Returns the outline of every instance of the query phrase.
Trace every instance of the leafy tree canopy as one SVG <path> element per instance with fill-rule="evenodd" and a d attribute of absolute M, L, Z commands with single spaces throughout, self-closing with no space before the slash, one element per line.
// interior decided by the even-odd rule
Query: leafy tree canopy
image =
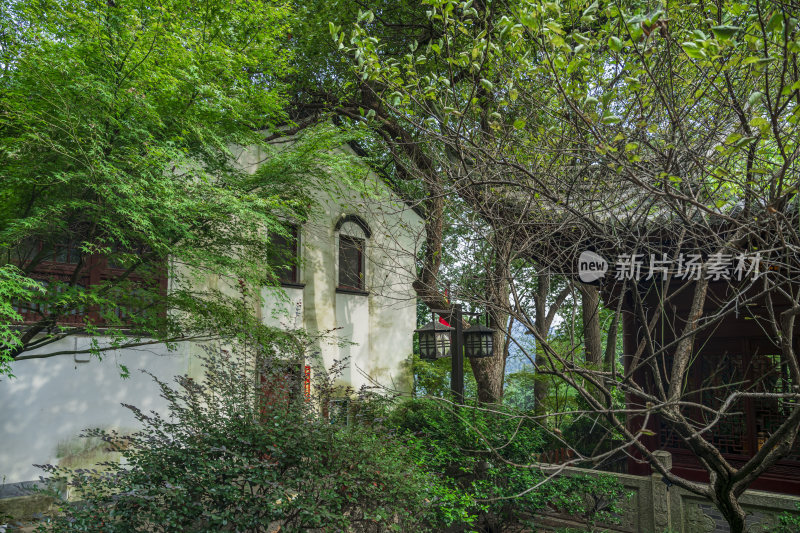
<path fill-rule="evenodd" d="M 339 132 L 323 127 L 307 131 L 288 147 L 276 148 L 265 143 L 265 134 L 286 123 L 283 78 L 290 74 L 290 7 L 279 1 L 168 0 L 127 2 L 80 0 L 34 2 L 0 1 L 0 266 L 0 291 L 6 300 L 0 308 L 0 374 L 9 372 L 8 361 L 59 354 L 52 343 L 75 333 L 93 334 L 92 353 L 147 342 L 209 337 L 224 328 L 270 335 L 253 317 L 253 302 L 243 287 L 275 283 L 275 276 L 263 259 L 270 253 L 269 231 L 286 232 L 285 221 L 303 221 L 312 205 L 311 191 L 325 186 L 327 176 L 353 171 L 348 160 L 329 151 L 344 141 Z M 237 159 L 241 146 L 258 146 L 261 165 L 257 170 L 244 169 Z M 68 249 L 68 268 L 42 275 L 42 268 L 62 259 Z M 116 275 L 95 276 L 93 270 L 113 263 Z M 97 341 L 99 333 L 111 337 L 111 343 Z M 159 280 L 169 277 L 169 291 Z"/>
<path fill-rule="evenodd" d="M 330 27 L 335 43 L 351 56 L 354 70 L 375 103 L 362 117 L 379 127 L 391 116 L 447 157 L 439 157 L 436 178 L 447 177 L 437 194 L 458 194 L 494 228 L 513 227 L 512 242 L 515 256 L 572 276 L 579 252 L 591 248 L 610 258 L 627 252 L 655 258 L 691 251 L 708 257 L 762 255 L 769 261 L 770 276 L 757 275 L 770 299 L 766 335 L 779 339 L 781 357 L 792 370 L 792 383 L 800 383 L 800 368 L 794 343 L 798 305 L 797 272 L 800 98 L 800 25 L 797 2 L 644 3 L 639 1 L 509 2 L 429 0 L 424 26 L 430 30 L 401 54 L 394 53 L 394 42 L 374 28 L 382 23 L 383 11 L 363 9 L 354 26 Z M 737 501 L 748 485 L 795 446 L 800 413 L 795 402 L 787 407 L 780 426 L 745 464 L 730 464 L 717 444 L 696 426 L 686 401 L 694 393 L 683 379 L 700 358 L 693 346 L 698 329 L 687 325 L 673 345 L 640 342 L 672 366 L 663 374 L 656 364 L 633 362 L 619 381 L 609 363 L 612 379 L 574 360 L 521 312 L 512 308 L 513 316 L 534 333 L 537 343 L 558 365 L 541 357 L 539 365 L 568 383 L 671 482 L 714 501 L 734 531 L 745 531 L 745 513 Z M 631 413 L 616 415 L 615 400 L 632 380 L 647 391 L 659 390 L 656 397 L 641 401 L 647 407 L 658 404 L 660 420 L 677 433 L 709 472 L 710 484 L 704 487 L 667 471 L 629 430 Z M 703 316 L 702 328 L 720 324 L 756 282 L 752 278 L 727 293 L 714 316 Z M 708 277 L 693 285 L 694 316 L 704 315 Z M 729 382 L 729 398 L 752 385 Z M 635 299 L 643 284 L 634 278 L 629 295 Z M 594 379 L 592 387 L 583 387 L 574 377 Z M 605 348 L 613 363 L 614 341 Z M 653 296 L 665 310 L 666 296 Z M 791 309 L 778 317 L 779 304 Z M 632 369 L 651 367 L 637 376 Z"/>

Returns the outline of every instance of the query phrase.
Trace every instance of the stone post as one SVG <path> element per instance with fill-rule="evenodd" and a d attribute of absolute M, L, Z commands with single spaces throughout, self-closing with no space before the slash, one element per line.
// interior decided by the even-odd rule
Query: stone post
<path fill-rule="evenodd" d="M 668 484 L 664 482 L 662 474 L 654 469 L 651 478 L 651 484 L 653 508 L 653 522 L 656 532 L 668 531 L 672 529 L 670 494 Z M 664 451 L 655 451 L 653 454 L 658 462 L 669 472 L 672 467 L 672 457 L 670 452 Z"/>

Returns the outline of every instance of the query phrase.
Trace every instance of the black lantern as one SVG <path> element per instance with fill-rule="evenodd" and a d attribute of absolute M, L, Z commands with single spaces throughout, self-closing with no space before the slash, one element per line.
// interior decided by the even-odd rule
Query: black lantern
<path fill-rule="evenodd" d="M 479 324 L 474 324 L 463 331 L 463 335 L 465 351 L 465 356 L 470 357 L 491 357 L 493 354 L 493 340 L 494 330 L 486 326 Z"/>
<path fill-rule="evenodd" d="M 451 350 L 450 346 L 451 342 L 451 332 L 454 328 L 447 326 L 436 321 L 433 321 L 414 331 L 419 334 L 420 357 L 424 359 L 431 359 L 433 360 L 450 356 Z"/>

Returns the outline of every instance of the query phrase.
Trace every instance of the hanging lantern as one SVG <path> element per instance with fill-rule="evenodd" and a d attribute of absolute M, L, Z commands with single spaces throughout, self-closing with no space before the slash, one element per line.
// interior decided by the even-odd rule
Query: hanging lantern
<path fill-rule="evenodd" d="M 494 355 L 493 350 L 493 338 L 495 331 L 489 327 L 479 324 L 473 324 L 468 328 L 463 330 L 463 335 L 465 352 L 465 356 L 470 357 L 490 357 Z"/>
<path fill-rule="evenodd" d="M 414 331 L 419 334 L 420 357 L 423 359 L 429 359 L 433 360 L 450 356 L 451 332 L 454 328 L 447 326 L 436 321 L 433 321 Z"/>

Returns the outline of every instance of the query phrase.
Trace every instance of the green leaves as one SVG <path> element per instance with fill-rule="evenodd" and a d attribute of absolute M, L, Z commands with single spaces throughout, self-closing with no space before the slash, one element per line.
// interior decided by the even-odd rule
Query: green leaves
<path fill-rule="evenodd" d="M 545 24 L 545 25 L 549 30 L 561 36 L 565 35 L 565 33 L 563 29 L 559 23 L 554 21 L 550 21 Z"/>
<path fill-rule="evenodd" d="M 748 98 L 748 102 L 751 106 L 755 106 L 760 103 L 763 99 L 764 98 L 764 94 L 762 92 L 758 91 L 754 91 Z"/>
<path fill-rule="evenodd" d="M 685 52 L 689 57 L 693 59 L 700 60 L 706 59 L 706 54 L 704 50 L 694 42 L 682 42 L 682 47 Z"/>
<path fill-rule="evenodd" d="M 17 307 L 24 303 L 33 301 L 44 291 L 41 285 L 26 276 L 13 264 L 0 265 L 0 376 L 13 376 L 9 364 L 12 360 L 8 354 L 22 345 L 21 337 L 23 333 L 19 328 L 13 327 L 13 323 L 22 319 Z"/>
<path fill-rule="evenodd" d="M 594 0 L 582 13 L 582 18 L 587 18 L 593 16 L 597 11 L 599 7 L 599 4 L 597 0 Z"/>
<path fill-rule="evenodd" d="M 766 32 L 774 33 L 779 31 L 783 29 L 784 20 L 783 13 L 777 10 L 770 18 L 765 27 Z"/>
<path fill-rule="evenodd" d="M 719 26 L 713 26 L 711 29 L 716 39 L 721 40 L 728 40 L 732 39 L 739 33 L 743 31 L 742 27 L 734 26 L 721 25 Z"/>
<path fill-rule="evenodd" d="M 580 33 L 572 33 L 571 36 L 576 42 L 580 44 L 585 45 L 589 44 L 591 41 L 591 39 Z"/>
<path fill-rule="evenodd" d="M 373 422 L 386 408 L 380 399 L 360 403 L 353 425 L 336 424 L 336 416 L 355 412 L 346 393 L 322 375 L 339 375 L 335 367 L 314 374 L 314 397 L 306 401 L 287 386 L 286 368 L 301 358 L 308 339 L 296 338 L 282 346 L 274 343 L 268 352 L 257 355 L 247 347 L 233 354 L 214 352 L 202 357 L 202 379 L 183 375 L 168 383 L 154 379 L 168 404 L 168 413 L 154 414 L 127 404 L 140 430 L 125 436 L 113 431 L 87 430 L 85 436 L 117 452 L 100 470 L 45 466 L 48 482 L 60 510 L 46 526 L 55 533 L 98 531 L 121 533 L 142 530 L 164 532 L 185 530 L 187 524 L 204 531 L 263 531 L 267 524 L 280 522 L 282 530 L 336 532 L 366 525 L 384 531 L 422 531 L 428 518 L 436 514 L 442 495 L 458 506 L 458 494 L 416 463 L 418 447 L 390 434 Z M 63 500 L 63 484 L 68 482 L 72 493 L 80 496 L 81 504 Z M 313 406 L 332 405 L 330 416 L 322 417 Z M 125 465 L 112 459 L 122 455 Z M 453 508 L 455 520 L 463 517 Z"/>
<path fill-rule="evenodd" d="M 777 59 L 774 57 L 767 57 L 749 56 L 742 61 L 742 65 L 753 65 L 757 71 L 761 71 L 766 66 Z"/>
<path fill-rule="evenodd" d="M 387 418 L 387 426 L 407 440 L 407 446 L 412 446 L 420 464 L 442 481 L 437 490 L 442 501 L 435 516 L 439 520 L 431 524 L 441 529 L 452 524 L 453 520 L 471 523 L 477 518 L 488 513 L 490 520 L 500 516 L 507 522 L 520 519 L 524 514 L 554 505 L 568 506 L 572 513 L 585 513 L 593 519 L 614 521 L 613 515 L 626 496 L 622 488 L 612 477 L 572 478 L 568 476 L 542 484 L 534 490 L 527 490 L 543 480 L 541 472 L 535 469 L 514 466 L 531 464 L 546 449 L 547 437 L 536 424 L 513 409 L 497 406 L 492 411 L 464 408 L 454 415 L 444 404 L 432 399 L 423 399 L 403 402 L 395 407 Z M 592 498 L 600 495 L 610 495 L 610 506 L 607 510 L 591 509 Z M 483 450 L 491 450 L 492 457 L 488 458 Z"/>
<path fill-rule="evenodd" d="M 5 64 L 0 84 L 0 253 L 0 265 L 19 264 L 26 276 L 44 279 L 50 274 L 37 268 L 52 257 L 54 247 L 71 241 L 88 256 L 119 261 L 131 277 L 103 276 L 104 281 L 87 287 L 80 271 L 30 300 L 58 316 L 31 313 L 22 331 L 45 335 L 47 320 L 78 317 L 67 330 L 52 330 L 52 336 L 82 330 L 99 335 L 98 326 L 126 326 L 132 334 L 127 337 L 110 328 L 115 348 L 140 339 L 166 340 L 205 335 L 236 334 L 259 327 L 254 310 L 214 287 L 213 277 L 240 279 L 254 287 L 276 282 L 265 260 L 270 250 L 269 231 L 288 220 L 304 221 L 312 204 L 311 193 L 328 188 L 330 177 L 341 172 L 345 182 L 357 180 L 363 171 L 350 164 L 350 158 L 330 152 L 353 137 L 327 126 L 308 130 L 286 149 L 276 149 L 263 141 L 288 119 L 283 79 L 291 73 L 287 6 L 265 0 L 177 0 L 118 3 L 66 1 L 15 14 L 27 36 L 14 41 L 13 62 Z M 25 263 L 13 259 L 31 242 L 45 242 L 45 255 Z M 0 348 L 1 356 L 18 356 L 26 350 L 9 336 Z M 152 287 L 165 275 L 166 264 L 181 266 L 169 272 L 171 291 L 166 295 Z M 131 306 L 133 290 L 148 292 L 147 306 Z M 114 313 L 121 308 L 128 311 L 124 322 Z M 147 253 L 126 253 L 137 248 Z M 327 27 L 337 34 L 336 24 Z"/>

